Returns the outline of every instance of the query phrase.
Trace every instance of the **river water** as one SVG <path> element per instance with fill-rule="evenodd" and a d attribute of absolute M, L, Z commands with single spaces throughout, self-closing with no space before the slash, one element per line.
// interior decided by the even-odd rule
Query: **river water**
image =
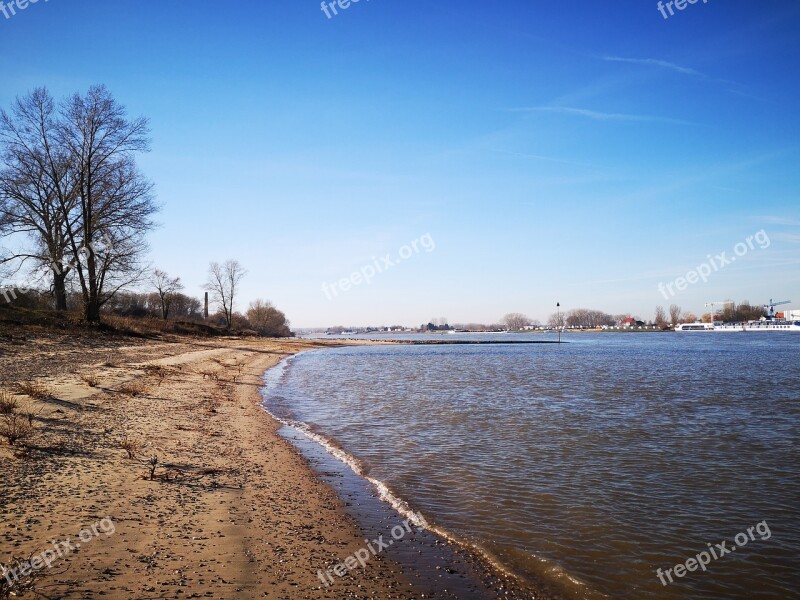
<path fill-rule="evenodd" d="M 271 413 L 304 429 L 379 486 L 386 497 L 403 509 L 418 510 L 432 527 L 478 550 L 522 577 L 549 581 L 568 598 L 800 598 L 800 431 L 800 334 L 568 334 L 565 344 L 365 346 L 315 351 L 292 357 L 269 375 L 264 404 Z M 505 336 L 467 336 L 471 340 L 541 340 L 547 337 Z M 703 569 L 686 560 L 705 552 Z M 695 570 L 674 569 L 679 562 Z M 436 340 L 459 339 L 455 336 L 436 336 Z"/>

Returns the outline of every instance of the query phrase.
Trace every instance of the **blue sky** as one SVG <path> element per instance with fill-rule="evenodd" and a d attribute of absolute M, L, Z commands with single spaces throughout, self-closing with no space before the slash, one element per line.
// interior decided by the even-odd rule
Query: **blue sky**
<path fill-rule="evenodd" d="M 800 9 L 796 1 L 701 0 L 665 20 L 654 2 L 638 0 L 480 3 L 364 0 L 328 19 L 316 0 L 169 3 L 150 1 L 41 0 L 6 20 L 0 13 L 0 106 L 42 84 L 58 97 L 104 82 L 132 114 L 150 117 L 154 149 L 140 161 L 163 203 L 159 229 L 150 236 L 150 261 L 184 280 L 187 293 L 201 295 L 209 261 L 237 258 L 248 270 L 238 308 L 259 297 L 273 300 L 297 327 L 361 324 L 418 324 L 440 316 L 455 322 L 491 322 L 514 310 L 544 320 L 559 300 L 565 308 L 585 307 L 652 318 L 655 305 L 675 303 L 699 313 L 708 300 L 789 298 L 800 309 Z M 762 230 L 770 237 L 768 248 L 757 245 L 708 277 L 666 298 L 657 288 L 683 275 Z M 332 297 L 321 290 L 428 234 L 436 250 L 418 252 L 372 279 Z"/>

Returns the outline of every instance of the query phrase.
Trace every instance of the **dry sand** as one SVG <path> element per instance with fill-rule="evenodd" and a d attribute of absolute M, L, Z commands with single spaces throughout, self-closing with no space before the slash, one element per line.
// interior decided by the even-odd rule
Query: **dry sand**
<path fill-rule="evenodd" d="M 32 412 L 37 433 L 26 453 L 0 442 L 0 562 L 11 567 L 53 547 L 51 541 L 80 543 L 80 548 L 56 558 L 51 568 L 40 568 L 32 582 L 39 594 L 51 598 L 425 598 L 397 564 L 380 555 L 327 590 L 316 575 L 364 546 L 364 534 L 346 512 L 334 491 L 318 479 L 296 450 L 276 433 L 279 427 L 259 406 L 261 375 L 288 354 L 324 345 L 324 341 L 247 339 L 148 341 L 125 338 L 79 338 L 51 333 L 12 339 L 0 343 L 0 378 L 3 389 L 15 389 L 17 382 L 38 381 L 50 394 L 38 399 L 19 394 L 21 410 Z M 107 516 L 113 523 L 114 533 L 107 535 L 101 522 Z M 78 538 L 79 532 L 96 524 L 97 534 L 85 532 L 83 543 Z M 148 459 L 158 458 L 152 481 Z M 22 597 L 36 597 L 32 591 L 21 592 Z"/>

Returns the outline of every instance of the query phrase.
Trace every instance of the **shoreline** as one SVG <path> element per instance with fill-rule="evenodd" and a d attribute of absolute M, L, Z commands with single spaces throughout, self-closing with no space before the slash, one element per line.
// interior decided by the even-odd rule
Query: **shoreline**
<path fill-rule="evenodd" d="M 37 433 L 24 457 L 4 443 L 0 444 L 0 466 L 7 475 L 0 484 L 0 562 L 10 568 L 46 549 L 52 540 L 75 539 L 81 529 L 106 518 L 113 522 L 114 534 L 104 535 L 25 577 L 0 580 L 31 585 L 56 597 L 73 598 L 104 594 L 111 597 L 170 598 L 214 597 L 223 598 L 323 598 L 330 594 L 316 574 L 360 550 L 366 533 L 347 508 L 348 503 L 316 472 L 295 446 L 279 434 L 282 425 L 264 412 L 260 393 L 263 375 L 280 360 L 304 350 L 349 345 L 348 341 L 172 338 L 168 340 L 144 340 L 35 333 L 21 342 L 0 343 L 0 377 L 6 390 L 21 381 L 37 382 L 48 392 L 38 399 L 19 395 L 20 406 L 31 413 Z M 431 594 L 423 580 L 388 556 L 377 555 L 364 569 L 336 580 L 335 594 L 356 597 L 413 598 Z M 150 478 L 150 457 L 158 459 Z M 18 597 L 34 597 L 30 591 Z"/>
<path fill-rule="evenodd" d="M 295 448 L 308 462 L 315 475 L 335 490 L 345 502 L 345 511 L 359 523 L 363 531 L 387 531 L 402 519 L 413 524 L 416 528 L 412 535 L 403 539 L 402 548 L 394 547 L 386 554 L 415 575 L 427 597 L 450 598 L 554 598 L 560 595 L 542 581 L 526 580 L 521 574 L 515 573 L 486 550 L 459 538 L 450 532 L 428 522 L 424 515 L 413 511 L 403 498 L 398 497 L 385 483 L 362 473 L 357 459 L 324 435 L 312 431 L 304 424 L 285 419 L 270 412 L 265 398 L 262 409 L 273 419 L 282 425 L 278 434 L 292 443 Z M 284 359 L 265 374 L 265 389 L 278 389 L 278 379 L 298 353 Z"/>

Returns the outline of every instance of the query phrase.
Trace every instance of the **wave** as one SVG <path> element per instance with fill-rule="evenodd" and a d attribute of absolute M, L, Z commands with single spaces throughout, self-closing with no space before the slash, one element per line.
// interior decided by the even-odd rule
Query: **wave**
<path fill-rule="evenodd" d="M 419 529 L 428 531 L 478 557 L 499 573 L 527 584 L 527 578 L 505 564 L 491 551 L 479 543 L 466 540 L 447 530 L 433 523 L 421 513 L 415 510 L 404 500 L 391 490 L 387 483 L 369 475 L 366 467 L 359 459 L 348 452 L 333 438 L 317 431 L 310 424 L 294 418 L 287 411 L 279 411 L 268 406 L 269 400 L 279 398 L 277 394 L 271 393 L 278 389 L 291 363 L 299 356 L 315 349 L 286 357 L 263 375 L 264 386 L 261 393 L 264 398 L 262 405 L 264 411 L 281 424 L 293 429 L 320 446 L 332 457 L 348 466 L 355 474 L 370 483 L 376 491 L 380 500 L 388 504 L 400 515 Z M 606 598 L 601 594 L 595 595 L 591 593 L 585 583 L 568 573 L 556 563 L 538 556 L 531 556 L 539 565 L 538 572 L 540 576 L 545 574 L 547 580 L 559 582 L 563 592 L 572 592 L 569 596 L 577 598 Z"/>

